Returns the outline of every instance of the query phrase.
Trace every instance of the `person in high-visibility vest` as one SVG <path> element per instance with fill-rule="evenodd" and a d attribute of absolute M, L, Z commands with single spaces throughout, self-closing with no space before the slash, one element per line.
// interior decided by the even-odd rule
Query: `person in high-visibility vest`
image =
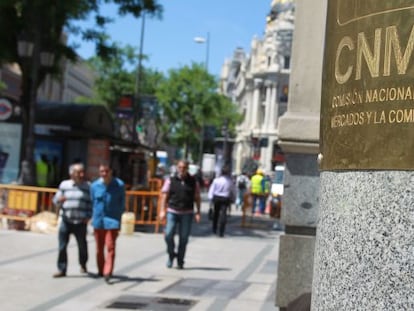
<path fill-rule="evenodd" d="M 251 183 L 250 181 L 251 186 L 252 204 L 252 214 L 255 214 L 256 206 L 256 202 L 259 201 L 259 210 L 261 211 L 263 207 L 263 211 L 264 211 L 265 205 L 264 193 L 265 191 L 264 187 L 263 178 L 264 173 L 262 169 L 258 169 L 255 174 L 251 177 Z"/>
<path fill-rule="evenodd" d="M 42 154 L 40 159 L 36 162 L 36 171 L 37 185 L 45 187 L 48 186 L 48 179 L 49 165 L 47 157 L 45 154 Z"/>

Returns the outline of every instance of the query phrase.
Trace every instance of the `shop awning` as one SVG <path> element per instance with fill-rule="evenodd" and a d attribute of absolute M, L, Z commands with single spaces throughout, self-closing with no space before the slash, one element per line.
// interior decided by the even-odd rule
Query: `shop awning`
<path fill-rule="evenodd" d="M 50 134 L 71 138 L 93 138 L 106 139 L 110 140 L 113 149 L 116 149 L 129 152 L 133 152 L 141 149 L 152 150 L 151 148 L 140 143 L 124 140 L 119 137 L 117 137 L 113 118 L 111 114 L 105 106 L 94 104 L 63 103 L 55 102 L 38 102 L 36 108 L 36 121 L 37 131 L 43 131 L 46 126 Z M 39 134 L 48 134 L 46 133 L 38 133 Z"/>
<path fill-rule="evenodd" d="M 100 105 L 88 104 L 65 103 L 51 102 L 39 102 L 36 106 L 36 124 L 45 124 L 50 125 L 65 126 L 70 128 L 70 132 L 73 134 L 89 137 L 103 136 L 108 137 L 114 137 L 114 123 L 111 115 L 105 106 Z M 55 129 L 58 131 L 65 131 L 63 130 Z"/>

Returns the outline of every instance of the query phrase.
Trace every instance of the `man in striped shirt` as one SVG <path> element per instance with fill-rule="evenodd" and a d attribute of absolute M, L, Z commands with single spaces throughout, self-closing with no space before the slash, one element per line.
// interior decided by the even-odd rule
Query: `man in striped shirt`
<path fill-rule="evenodd" d="M 82 273 L 87 273 L 87 269 L 86 265 L 88 258 L 88 253 L 86 237 L 87 231 L 87 224 L 92 214 L 92 208 L 90 196 L 90 184 L 84 180 L 84 165 L 80 163 L 70 164 L 69 171 L 70 179 L 62 181 L 57 192 L 53 198 L 53 203 L 60 208 L 59 217 L 61 218 L 58 235 L 59 245 L 58 259 L 57 262 L 58 272 L 53 275 L 53 277 L 62 277 L 66 276 L 67 266 L 67 248 L 69 241 L 70 234 L 74 235 L 78 244 L 80 271 Z"/>

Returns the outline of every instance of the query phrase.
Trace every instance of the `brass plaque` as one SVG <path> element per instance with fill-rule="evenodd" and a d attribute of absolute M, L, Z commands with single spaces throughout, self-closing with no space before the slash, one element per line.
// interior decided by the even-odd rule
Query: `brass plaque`
<path fill-rule="evenodd" d="M 320 145 L 322 157 L 320 165 L 322 170 L 394 169 L 414 170 L 414 0 L 328 0 L 322 91 Z"/>

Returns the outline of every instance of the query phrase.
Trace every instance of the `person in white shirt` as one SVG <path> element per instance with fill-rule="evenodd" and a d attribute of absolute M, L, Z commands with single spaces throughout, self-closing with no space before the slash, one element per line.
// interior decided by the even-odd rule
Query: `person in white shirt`
<path fill-rule="evenodd" d="M 224 236 L 225 227 L 227 222 L 227 209 L 229 208 L 230 204 L 234 202 L 236 197 L 236 191 L 235 186 L 232 179 L 230 175 L 230 170 L 228 166 L 224 166 L 221 171 L 221 175 L 215 178 L 210 186 L 208 194 L 208 198 L 214 205 L 212 232 L 217 235 L 218 223 L 220 224 L 218 233 L 220 237 Z"/>

